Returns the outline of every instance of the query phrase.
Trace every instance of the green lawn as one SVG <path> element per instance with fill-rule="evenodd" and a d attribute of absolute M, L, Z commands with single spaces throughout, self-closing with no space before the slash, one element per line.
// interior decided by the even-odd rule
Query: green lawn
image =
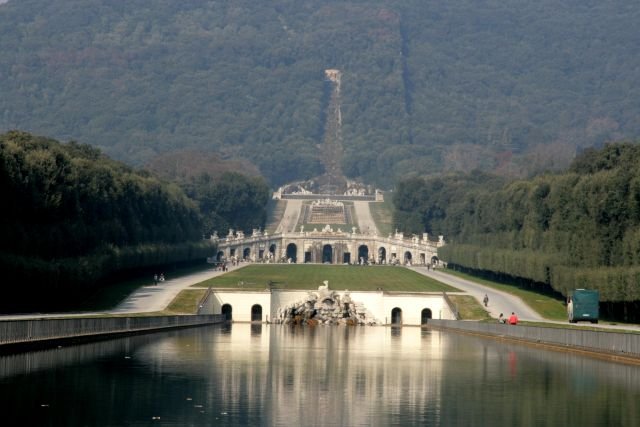
<path fill-rule="evenodd" d="M 390 199 L 391 195 L 388 191 L 385 195 L 385 200 L 382 202 L 375 202 L 369 203 L 370 212 L 381 236 L 386 236 L 393 233 L 393 221 L 392 217 L 393 205 Z"/>
<path fill-rule="evenodd" d="M 566 320 L 567 316 L 566 307 L 561 300 L 545 295 L 528 290 L 522 289 L 512 285 L 508 285 L 490 281 L 466 274 L 451 270 L 444 270 L 445 273 L 453 275 L 508 293 L 519 297 L 528 305 L 546 319 L 553 320 Z"/>
<path fill-rule="evenodd" d="M 207 286 L 243 289 L 265 289 L 269 287 L 280 289 L 314 290 L 321 286 L 326 279 L 329 283 L 329 288 L 337 290 L 364 291 L 381 289 L 386 291 L 427 292 L 457 291 L 457 289 L 441 283 L 420 274 L 404 268 L 387 266 L 366 266 L 304 265 L 284 265 L 280 264 L 272 265 L 252 265 L 203 282 L 194 286 L 200 287 Z"/>

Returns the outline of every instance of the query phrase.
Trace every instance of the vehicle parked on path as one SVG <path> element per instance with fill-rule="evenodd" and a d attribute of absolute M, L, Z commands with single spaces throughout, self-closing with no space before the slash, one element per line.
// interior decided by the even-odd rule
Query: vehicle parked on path
<path fill-rule="evenodd" d="M 599 313 L 599 290 L 575 289 L 567 299 L 567 305 L 568 319 L 570 323 L 575 323 L 579 321 L 589 321 L 592 323 L 598 323 Z"/>

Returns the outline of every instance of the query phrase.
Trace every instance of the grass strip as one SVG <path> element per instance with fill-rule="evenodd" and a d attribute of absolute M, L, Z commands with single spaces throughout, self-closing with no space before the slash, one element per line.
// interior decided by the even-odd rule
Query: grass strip
<path fill-rule="evenodd" d="M 181 291 L 172 301 L 162 313 L 168 315 L 183 314 L 196 314 L 198 309 L 198 304 L 204 296 L 207 290 L 205 289 L 187 289 Z"/>
<path fill-rule="evenodd" d="M 381 236 L 387 236 L 393 232 L 393 219 L 392 215 L 393 207 L 392 202 L 388 199 L 391 197 L 389 193 L 386 193 L 384 202 L 376 202 L 368 203 L 372 218 Z"/>
<path fill-rule="evenodd" d="M 451 300 L 459 314 L 461 320 L 465 320 L 488 321 L 492 319 L 488 313 L 474 297 L 467 295 L 449 295 L 449 299 Z"/>
<path fill-rule="evenodd" d="M 406 292 L 454 292 L 458 290 L 450 286 L 405 268 L 388 266 L 352 266 L 318 265 L 261 264 L 248 266 L 208 280 L 192 286 L 197 287 L 231 288 L 251 290 L 276 289 L 305 290 L 313 290 L 322 285 L 324 281 L 328 281 L 330 289 L 357 291 L 377 291 L 375 290 Z"/>

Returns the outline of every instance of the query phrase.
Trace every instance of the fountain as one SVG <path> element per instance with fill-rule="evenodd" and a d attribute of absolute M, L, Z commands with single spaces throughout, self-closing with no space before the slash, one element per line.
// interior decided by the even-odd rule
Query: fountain
<path fill-rule="evenodd" d="M 325 324 L 330 325 L 339 324 L 356 326 L 357 325 L 376 325 L 380 323 L 366 310 L 363 304 L 352 301 L 348 289 L 341 294 L 335 291 L 329 290 L 328 281 L 324 281 L 322 286 L 319 287 L 317 292 L 309 292 L 306 297 L 302 300 L 277 310 L 278 314 L 275 323 L 298 325 L 306 324 L 311 325 Z"/>

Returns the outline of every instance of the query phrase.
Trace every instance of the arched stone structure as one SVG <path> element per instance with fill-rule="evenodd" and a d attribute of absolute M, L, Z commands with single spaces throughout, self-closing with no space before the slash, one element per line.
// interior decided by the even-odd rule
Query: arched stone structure
<path fill-rule="evenodd" d="M 225 321 L 229 322 L 233 320 L 232 315 L 232 306 L 229 304 L 223 304 L 221 308 L 221 314 L 225 317 Z"/>
<path fill-rule="evenodd" d="M 421 325 L 423 325 L 427 324 L 428 320 L 431 319 L 432 319 L 432 313 L 431 309 L 427 308 L 424 308 L 421 312 Z"/>
<path fill-rule="evenodd" d="M 392 309 L 391 314 L 391 324 L 394 325 L 402 325 L 402 309 L 397 307 L 396 307 Z"/>
<path fill-rule="evenodd" d="M 262 306 L 258 304 L 254 304 L 251 308 L 251 321 L 254 322 L 262 322 Z"/>
<path fill-rule="evenodd" d="M 324 246 L 323 244 L 322 255 L 322 263 L 333 263 L 333 249 L 331 245 L 329 244 L 325 244 Z"/>
<path fill-rule="evenodd" d="M 290 258 L 293 263 L 297 262 L 297 245 L 294 243 L 289 243 L 286 248 L 286 258 L 288 261 Z"/>
<path fill-rule="evenodd" d="M 366 264 L 369 260 L 369 250 L 368 246 L 363 244 L 358 247 L 358 263 L 362 262 Z"/>
<path fill-rule="evenodd" d="M 327 227 L 321 230 L 305 231 L 272 234 L 257 232 L 250 236 L 240 232 L 230 234 L 225 238 L 211 238 L 218 246 L 218 255 L 221 251 L 226 260 L 236 257 L 241 259 L 249 257 L 251 261 L 266 260 L 270 262 L 281 262 L 290 259 L 294 262 L 323 263 L 358 263 L 362 257 L 368 261 L 374 259 L 376 263 L 395 264 L 399 263 L 407 264 L 410 260 L 411 264 L 430 263 L 440 264 L 437 255 L 437 248 L 445 244 L 442 238 L 436 242 L 428 240 L 426 235 L 421 239 L 416 236 L 405 238 L 401 232 L 387 237 L 374 234 L 365 234 Z M 327 256 L 327 246 L 331 248 L 331 255 Z"/>
<path fill-rule="evenodd" d="M 380 246 L 378 250 L 378 258 L 377 262 L 381 264 L 387 263 L 386 262 L 386 250 L 384 246 Z"/>
<path fill-rule="evenodd" d="M 224 253 L 223 251 L 218 251 L 216 255 L 216 261 L 221 262 L 225 258 Z"/>

